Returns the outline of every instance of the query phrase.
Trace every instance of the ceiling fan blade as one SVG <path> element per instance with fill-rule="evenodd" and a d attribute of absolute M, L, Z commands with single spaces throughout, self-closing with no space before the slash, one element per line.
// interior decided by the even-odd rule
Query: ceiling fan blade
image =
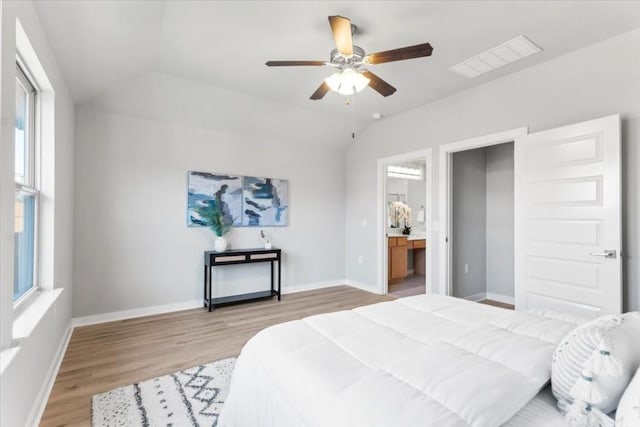
<path fill-rule="evenodd" d="M 322 61 L 267 61 L 264 65 L 271 66 L 324 66 L 326 62 Z"/>
<path fill-rule="evenodd" d="M 385 97 L 392 95 L 397 89 L 373 73 L 365 69 L 362 73 L 366 78 L 370 79 L 369 86 Z"/>
<path fill-rule="evenodd" d="M 352 38 L 351 23 L 349 19 L 341 16 L 330 16 L 328 17 L 333 35 L 338 51 L 344 55 L 349 56 L 353 55 L 353 47 Z"/>
<path fill-rule="evenodd" d="M 428 43 L 380 52 L 370 54 L 365 58 L 365 62 L 372 64 L 378 64 L 409 59 L 430 56 L 433 50 L 432 46 Z"/>
<path fill-rule="evenodd" d="M 311 95 L 310 99 L 313 100 L 319 100 L 323 98 L 326 95 L 330 89 L 330 87 L 323 81 L 322 83 L 315 92 Z"/>

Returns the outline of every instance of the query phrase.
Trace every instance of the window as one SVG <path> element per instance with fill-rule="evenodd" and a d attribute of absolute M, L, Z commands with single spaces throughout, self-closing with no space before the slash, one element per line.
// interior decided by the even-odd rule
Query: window
<path fill-rule="evenodd" d="M 13 298 L 14 302 L 27 294 L 31 290 L 35 288 L 36 277 L 36 248 L 37 218 L 39 193 L 36 183 L 36 107 L 36 89 L 20 66 L 17 64 L 16 92 L 15 149 L 15 232 L 14 273 L 14 287 Z"/>

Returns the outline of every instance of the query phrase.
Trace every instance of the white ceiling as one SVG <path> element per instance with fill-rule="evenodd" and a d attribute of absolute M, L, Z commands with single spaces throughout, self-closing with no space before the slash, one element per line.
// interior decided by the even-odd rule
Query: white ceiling
<path fill-rule="evenodd" d="M 640 2 L 588 1 L 437 2 L 401 1 L 305 1 L 287 2 L 263 1 L 35 1 L 38 13 L 75 101 L 84 101 L 103 93 L 124 80 L 147 73 L 161 73 L 307 110 L 325 116 L 349 117 L 344 97 L 330 92 L 321 102 L 307 99 L 332 70 L 326 67 L 265 67 L 264 61 L 292 59 L 327 60 L 334 43 L 326 16 L 336 14 L 348 17 L 360 28 L 353 42 L 371 53 L 430 41 L 434 49 L 432 57 L 371 66 L 371 70 L 399 89 L 387 99 L 368 88 L 356 97 L 358 120 L 370 122 L 373 111 L 391 116 L 621 33 L 640 27 Z M 448 67 L 522 34 L 544 49 L 542 53 L 471 80 L 451 72 Z"/>

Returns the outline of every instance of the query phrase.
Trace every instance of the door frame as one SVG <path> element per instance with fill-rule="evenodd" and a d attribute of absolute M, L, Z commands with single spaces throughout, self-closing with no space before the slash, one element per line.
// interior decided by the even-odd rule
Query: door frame
<path fill-rule="evenodd" d="M 513 142 L 515 147 L 517 138 L 528 134 L 528 126 L 525 126 L 483 136 L 463 140 L 439 146 L 439 178 L 438 182 L 439 192 L 439 217 L 440 221 L 439 264 L 439 279 L 437 293 L 444 295 L 452 295 L 451 282 L 452 275 L 451 266 L 451 247 L 449 243 L 452 232 L 452 206 L 451 187 L 452 175 L 451 164 L 453 153 L 467 151 L 473 149 Z"/>
<path fill-rule="evenodd" d="M 431 267 L 427 269 L 425 276 L 425 289 L 427 294 L 433 291 L 433 267 L 436 263 L 435 254 L 432 248 L 432 238 L 433 198 L 432 194 L 433 176 L 433 170 L 432 147 L 422 150 L 381 158 L 377 162 L 377 224 L 376 228 L 377 252 L 377 291 L 381 294 L 388 294 L 388 243 L 386 233 L 386 169 L 388 165 L 419 159 L 425 161 L 425 237 L 426 241 L 425 256 L 426 265 Z"/>

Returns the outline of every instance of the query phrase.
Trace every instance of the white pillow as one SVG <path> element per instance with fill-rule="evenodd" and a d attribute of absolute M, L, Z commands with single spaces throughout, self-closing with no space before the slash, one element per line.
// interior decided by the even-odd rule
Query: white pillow
<path fill-rule="evenodd" d="M 552 365 L 552 391 L 557 400 L 565 405 L 580 401 L 607 414 L 615 410 L 622 394 L 640 364 L 640 313 L 633 312 L 620 315 L 612 315 L 600 317 L 578 327 L 561 340 L 553 356 Z"/>
<path fill-rule="evenodd" d="M 640 426 L 640 369 L 638 369 L 630 384 L 624 392 L 621 399 L 616 413 L 615 424 L 616 427 L 635 427 Z"/>

